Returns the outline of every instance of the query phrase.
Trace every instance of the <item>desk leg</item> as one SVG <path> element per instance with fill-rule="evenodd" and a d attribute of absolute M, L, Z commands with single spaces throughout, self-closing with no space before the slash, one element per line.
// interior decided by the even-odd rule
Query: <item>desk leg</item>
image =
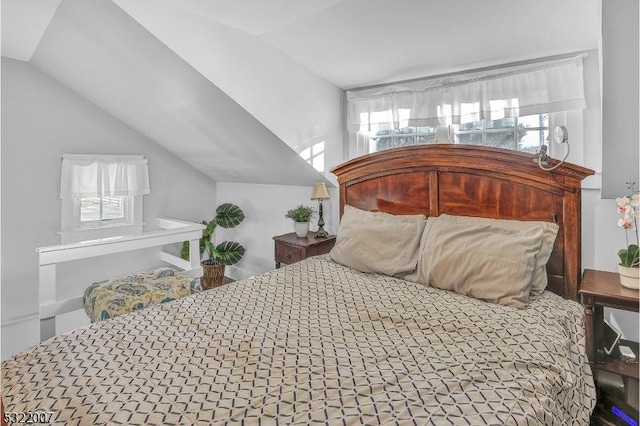
<path fill-rule="evenodd" d="M 594 306 L 595 298 L 589 295 L 582 295 L 582 302 L 584 306 L 586 341 L 586 349 L 589 360 L 594 364 L 597 360 L 596 356 L 595 337 L 595 324 L 596 318 Z"/>

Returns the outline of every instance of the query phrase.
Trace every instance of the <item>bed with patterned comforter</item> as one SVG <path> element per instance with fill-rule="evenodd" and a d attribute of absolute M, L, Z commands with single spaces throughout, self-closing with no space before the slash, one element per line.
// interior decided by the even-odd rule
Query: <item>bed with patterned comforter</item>
<path fill-rule="evenodd" d="M 53 424 L 201 425 L 218 424 L 338 424 L 342 425 L 427 424 L 543 424 L 548 425 L 587 424 L 596 397 L 586 354 L 581 305 L 547 292 L 532 299 L 528 307 L 521 310 L 488 303 L 392 277 L 358 272 L 321 256 L 176 301 L 95 324 L 53 338 L 2 363 L 2 393 L 7 412 L 51 411 Z"/>

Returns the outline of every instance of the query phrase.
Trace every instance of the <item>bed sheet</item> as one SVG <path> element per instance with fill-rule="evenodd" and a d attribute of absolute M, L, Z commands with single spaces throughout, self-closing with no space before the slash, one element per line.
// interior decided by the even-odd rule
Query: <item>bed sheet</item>
<path fill-rule="evenodd" d="M 171 302 L 95 324 L 53 338 L 2 363 L 2 394 L 7 412 L 53 411 L 52 424 L 145 424 L 339 424 L 343 425 L 430 424 L 543 424 L 548 425 L 587 424 L 596 396 L 586 355 L 582 307 L 548 292 L 533 298 L 524 310 L 488 303 L 392 277 L 362 273 L 332 262 L 327 255 L 314 257 L 280 269 Z"/>

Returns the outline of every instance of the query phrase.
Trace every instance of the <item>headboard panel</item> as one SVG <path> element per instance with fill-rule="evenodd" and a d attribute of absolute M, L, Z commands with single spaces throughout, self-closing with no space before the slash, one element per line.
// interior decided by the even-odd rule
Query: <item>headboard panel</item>
<path fill-rule="evenodd" d="M 548 266 L 549 282 L 548 289 L 570 299 L 578 300 L 578 282 L 581 272 L 581 216 L 581 180 L 595 172 L 567 162 L 551 172 L 541 170 L 529 154 L 494 148 L 468 145 L 436 144 L 393 149 L 360 157 L 345 163 L 331 170 L 338 178 L 340 189 L 340 215 L 346 203 L 365 210 L 383 211 L 394 214 L 423 214 L 437 216 L 443 213 L 458 215 L 506 219 L 555 221 L 561 228 Z"/>

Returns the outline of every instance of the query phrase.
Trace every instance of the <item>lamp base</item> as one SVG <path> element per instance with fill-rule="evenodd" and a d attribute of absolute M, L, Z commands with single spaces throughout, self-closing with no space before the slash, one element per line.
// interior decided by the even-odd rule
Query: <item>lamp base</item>
<path fill-rule="evenodd" d="M 325 223 L 323 217 L 323 210 L 322 199 L 319 199 L 319 212 L 318 229 L 314 236 L 317 238 L 324 238 L 328 237 L 328 233 L 324 230 L 324 227 Z"/>
<path fill-rule="evenodd" d="M 329 235 L 321 226 L 315 234 L 315 237 L 318 238 L 325 238 L 329 236 Z"/>

